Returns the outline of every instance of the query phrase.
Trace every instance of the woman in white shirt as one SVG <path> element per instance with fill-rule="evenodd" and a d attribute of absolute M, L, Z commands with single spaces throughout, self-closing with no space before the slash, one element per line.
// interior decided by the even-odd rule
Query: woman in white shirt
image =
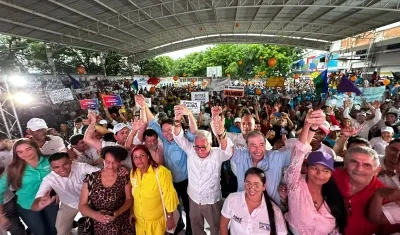
<path fill-rule="evenodd" d="M 370 140 L 371 146 L 379 155 L 384 155 L 386 147 L 388 146 L 391 140 L 393 140 L 394 130 L 392 127 L 386 126 L 381 128 L 381 136 L 377 137 L 375 137 Z"/>
<path fill-rule="evenodd" d="M 221 213 L 222 215 L 220 221 L 220 235 L 228 235 L 229 229 L 231 235 L 240 235 L 244 234 L 251 235 L 286 235 L 288 233 L 283 215 L 280 209 L 269 197 L 266 192 L 266 178 L 263 170 L 253 167 L 246 171 L 245 176 L 245 191 L 241 192 L 231 193 L 225 201 Z"/>

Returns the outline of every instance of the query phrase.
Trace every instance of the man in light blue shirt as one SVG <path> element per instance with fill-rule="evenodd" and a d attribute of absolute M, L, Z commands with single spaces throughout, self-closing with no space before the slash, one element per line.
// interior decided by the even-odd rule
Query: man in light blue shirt
<path fill-rule="evenodd" d="M 245 172 L 252 167 L 257 167 L 261 169 L 265 172 L 266 180 L 266 189 L 269 196 L 280 206 L 280 197 L 278 192 L 278 188 L 281 182 L 284 168 L 290 165 L 292 149 L 286 149 L 283 151 L 266 151 L 265 146 L 265 138 L 260 131 L 252 131 L 247 134 L 247 149 L 240 148 L 242 149 L 235 148 L 231 160 L 236 166 L 236 174 L 238 181 L 238 191 L 243 191 L 244 189 L 243 185 Z"/>

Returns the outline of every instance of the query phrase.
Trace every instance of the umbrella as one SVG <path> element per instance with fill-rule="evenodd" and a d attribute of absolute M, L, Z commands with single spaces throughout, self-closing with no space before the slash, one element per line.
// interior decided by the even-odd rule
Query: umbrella
<path fill-rule="evenodd" d="M 148 84 L 156 86 L 154 85 L 157 85 L 159 82 L 160 84 L 160 78 L 154 77 L 150 78 L 147 80 L 147 82 Z"/>

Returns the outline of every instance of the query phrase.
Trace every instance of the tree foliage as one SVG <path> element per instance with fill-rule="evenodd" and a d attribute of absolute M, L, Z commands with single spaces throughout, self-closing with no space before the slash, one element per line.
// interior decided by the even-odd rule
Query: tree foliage
<path fill-rule="evenodd" d="M 292 62 L 300 58 L 302 50 L 294 47 L 272 45 L 252 44 L 224 44 L 211 47 L 204 51 L 192 53 L 182 58 L 175 61 L 167 56 L 159 56 L 155 58 L 137 62 L 131 57 L 124 57 L 113 52 L 101 52 L 85 50 L 62 45 L 50 44 L 13 37 L 7 36 L 0 36 L 0 72 L 17 72 L 26 73 L 30 71 L 34 71 L 49 74 L 52 72 L 52 68 L 49 64 L 47 54 L 50 50 L 54 59 L 55 70 L 58 74 L 75 73 L 77 66 L 84 65 L 88 74 L 105 74 L 110 76 L 140 74 L 152 76 L 172 76 L 176 75 L 181 76 L 185 74 L 188 76 L 206 76 L 206 70 L 208 66 L 222 66 L 223 70 L 223 76 L 229 73 L 232 77 L 243 78 L 253 77 L 260 72 L 265 72 L 266 76 L 277 74 L 285 74 L 289 72 Z M 268 67 L 268 59 L 274 57 L 278 61 L 276 66 L 272 68 Z M 237 63 L 240 61 L 244 62 L 241 64 Z"/>

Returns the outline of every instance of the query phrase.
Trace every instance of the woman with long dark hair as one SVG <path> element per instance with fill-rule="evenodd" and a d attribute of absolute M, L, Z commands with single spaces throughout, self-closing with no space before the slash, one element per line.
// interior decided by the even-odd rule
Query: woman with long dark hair
<path fill-rule="evenodd" d="M 311 235 L 344 234 L 344 230 L 346 226 L 346 211 L 343 199 L 337 186 L 331 177 L 332 171 L 334 171 L 334 161 L 332 156 L 326 153 L 318 151 L 312 152 L 308 155 L 306 162 L 307 167 L 306 174 L 301 174 L 301 170 L 302 164 L 307 153 L 311 151 L 310 143 L 314 135 L 314 133 L 323 122 L 325 118 L 321 110 L 314 111 L 310 110 L 307 114 L 304 127 L 294 148 L 292 154 L 292 161 L 285 174 L 285 178 L 288 188 L 288 195 L 289 211 L 284 215 L 288 222 L 290 231 L 295 235 Z"/>
<path fill-rule="evenodd" d="M 261 235 L 269 234 L 274 235 L 287 235 L 287 230 L 283 215 L 279 207 L 271 200 L 266 191 L 266 178 L 263 170 L 255 167 L 251 167 L 245 173 L 245 191 L 241 192 L 231 193 L 225 201 L 221 213 L 222 215 L 220 221 L 220 235 L 228 235 L 229 229 L 231 235 L 240 235 L 244 234 Z M 229 222 L 231 222 L 230 226 L 228 229 Z"/>

